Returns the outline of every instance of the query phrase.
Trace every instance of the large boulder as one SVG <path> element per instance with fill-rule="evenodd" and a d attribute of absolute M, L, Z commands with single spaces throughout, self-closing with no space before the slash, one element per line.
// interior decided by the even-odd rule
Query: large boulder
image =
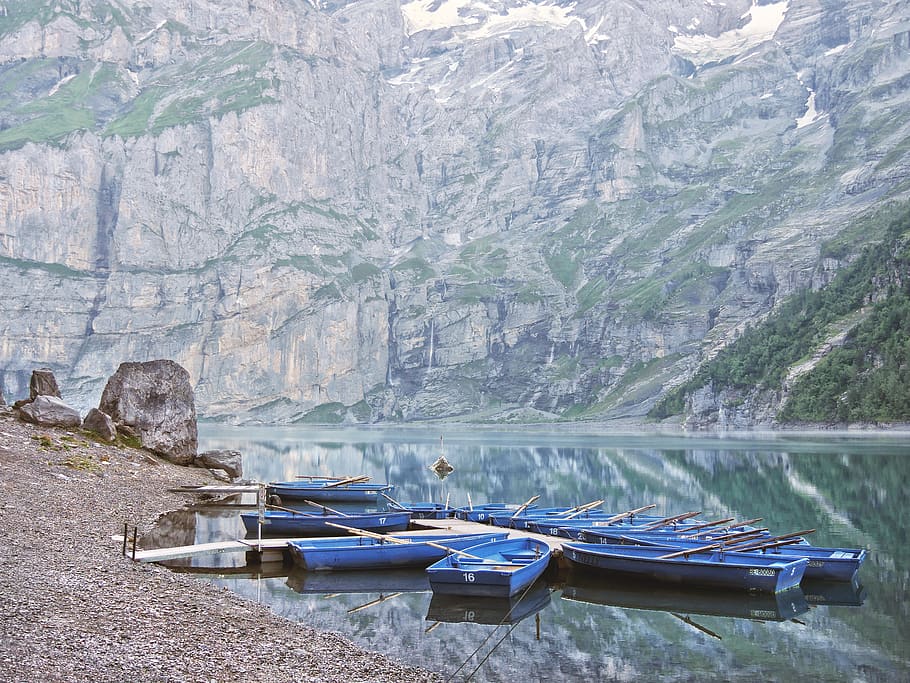
<path fill-rule="evenodd" d="M 82 421 L 79 412 L 74 408 L 68 405 L 58 398 L 53 396 L 39 395 L 33 400 L 18 408 L 20 418 L 25 421 L 44 426 L 51 426 L 68 428 L 80 426 Z"/>
<path fill-rule="evenodd" d="M 112 442 L 116 439 L 117 433 L 116 426 L 111 417 L 97 408 L 92 408 L 87 414 L 83 421 L 83 428 L 96 434 L 104 441 Z"/>
<path fill-rule="evenodd" d="M 197 442 L 197 429 L 194 396 L 188 372 L 177 363 L 169 360 L 122 363 L 105 387 L 98 409 L 111 417 L 119 430 L 137 435 L 142 446 L 177 464 L 190 465 L 196 456 Z"/>
<path fill-rule="evenodd" d="M 58 385 L 52 370 L 49 368 L 40 368 L 33 371 L 30 380 L 30 400 L 33 401 L 39 396 L 50 396 L 58 398 L 62 398 Z"/>
<path fill-rule="evenodd" d="M 240 452 L 235 450 L 210 450 L 197 455 L 194 463 L 198 466 L 207 468 L 211 470 L 223 470 L 230 479 L 239 479 L 242 475 L 242 456 Z"/>

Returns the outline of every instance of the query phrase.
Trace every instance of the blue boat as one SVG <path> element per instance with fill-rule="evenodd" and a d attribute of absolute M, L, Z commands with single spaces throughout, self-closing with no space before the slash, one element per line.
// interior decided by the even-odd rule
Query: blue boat
<path fill-rule="evenodd" d="M 518 504 L 496 503 L 488 503 L 479 505 L 465 506 L 454 509 L 454 517 L 458 519 L 483 523 L 490 523 L 490 516 L 493 514 L 513 513 L 523 506 Z"/>
<path fill-rule="evenodd" d="M 776 593 L 798 585 L 803 577 L 808 561 L 805 557 L 785 562 L 759 555 L 731 558 L 728 553 L 716 550 L 680 550 L 668 552 L 668 548 L 580 543 L 563 543 L 564 557 L 575 567 L 611 575 L 617 574 L 667 583 L 749 590 Z"/>
<path fill-rule="evenodd" d="M 729 558 L 759 554 L 766 557 L 772 557 L 784 562 L 800 558 L 808 558 L 808 564 L 804 575 L 806 579 L 813 579 L 835 581 L 851 581 L 864 561 L 867 553 L 864 549 L 856 549 L 814 546 L 796 543 L 788 545 L 778 545 L 773 542 L 763 543 L 757 540 L 741 546 L 733 545 L 724 547 L 725 555 Z M 689 539 L 667 535 L 627 533 L 588 529 L 584 531 L 584 540 L 591 543 L 608 544 L 626 544 L 681 549 L 691 549 L 705 546 L 711 539 Z"/>
<path fill-rule="evenodd" d="M 403 503 L 390 501 L 392 507 L 399 510 L 410 511 L 412 514 L 412 519 L 445 519 L 453 515 L 455 509 L 443 503 L 423 502 Z"/>
<path fill-rule="evenodd" d="M 519 512 L 507 510 L 501 511 L 497 510 L 489 514 L 490 523 L 495 526 L 522 530 L 528 528 L 529 521 L 541 519 L 548 521 L 566 520 L 565 515 L 572 514 L 574 508 L 568 507 L 550 507 L 546 508 L 531 509 Z M 597 513 L 583 513 L 592 516 L 603 517 L 605 513 L 599 512 Z"/>
<path fill-rule="evenodd" d="M 346 480 L 311 479 L 299 481 L 273 482 L 267 486 L 267 493 L 268 497 L 277 496 L 283 501 L 290 500 L 309 500 L 317 502 L 330 502 L 363 503 L 376 502 L 380 494 L 388 494 L 394 489 L 394 485 L 373 483 L 359 481 L 344 483 Z"/>
<path fill-rule="evenodd" d="M 263 517 L 267 523 L 262 526 L 262 535 L 294 537 L 319 536 L 336 536 L 339 530 L 330 523 L 338 524 L 362 530 L 376 532 L 386 532 L 403 531 L 407 529 L 411 516 L 410 512 L 390 511 L 345 515 L 341 514 L 314 514 L 284 510 L 266 510 Z M 248 536 L 258 534 L 259 520 L 258 513 L 250 512 L 240 514 Z"/>
<path fill-rule="evenodd" d="M 566 538 L 583 542 L 589 542 L 592 533 L 648 533 L 671 538 L 689 532 L 695 533 L 693 529 L 702 525 L 694 524 L 672 524 L 652 530 L 648 529 L 649 523 L 645 521 L 633 524 L 609 522 L 594 517 L 568 520 L 529 518 L 527 524 L 528 530 L 545 535 Z M 769 536 L 768 530 L 748 525 L 732 525 L 723 528 L 699 532 L 698 537 L 708 539 L 735 534 Z"/>
<path fill-rule="evenodd" d="M 343 571 L 367 569 L 381 570 L 405 567 L 425 567 L 437 561 L 453 550 L 463 550 L 471 546 L 507 538 L 507 532 L 464 535 L 441 534 L 414 536 L 402 536 L 390 535 L 378 537 L 348 536 L 290 541 L 288 546 L 295 563 L 309 571 Z"/>
<path fill-rule="evenodd" d="M 460 595 L 503 597 L 515 595 L 529 586 L 542 575 L 549 563 L 551 555 L 550 547 L 544 542 L 529 538 L 513 538 L 474 546 L 463 552 L 450 554 L 426 569 L 433 593 Z"/>

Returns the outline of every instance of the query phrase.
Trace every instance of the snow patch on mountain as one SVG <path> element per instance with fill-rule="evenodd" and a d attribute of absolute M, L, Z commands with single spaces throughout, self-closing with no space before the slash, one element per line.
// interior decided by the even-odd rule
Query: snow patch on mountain
<path fill-rule="evenodd" d="M 421 31 L 465 27 L 472 28 L 469 32 L 461 34 L 461 38 L 468 39 L 481 38 L 532 25 L 543 25 L 563 28 L 573 21 L 579 21 L 584 29 L 584 21 L 570 15 L 576 4 L 563 7 L 552 3 L 524 3 L 509 7 L 503 12 L 498 12 L 484 3 L 471 0 L 415 0 L 401 6 L 406 32 L 409 36 Z"/>
<path fill-rule="evenodd" d="M 782 23 L 789 8 L 789 0 L 761 6 L 756 3 L 741 18 L 749 17 L 749 21 L 744 26 L 713 36 L 703 34 L 685 35 L 675 25 L 667 28 L 675 34 L 673 50 L 698 65 L 719 61 L 740 55 L 773 37 Z M 691 30 L 692 23 L 686 28 Z"/>

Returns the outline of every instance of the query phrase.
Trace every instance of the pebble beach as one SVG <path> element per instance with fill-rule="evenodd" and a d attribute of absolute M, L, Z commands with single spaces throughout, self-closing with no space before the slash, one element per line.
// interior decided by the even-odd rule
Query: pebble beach
<path fill-rule="evenodd" d="M 176 682 L 393 681 L 438 681 L 439 675 L 366 651 L 340 636 L 283 619 L 263 607 L 189 575 L 174 573 L 157 565 L 136 563 L 121 554 L 122 546 L 115 538 L 127 524 L 142 536 L 162 513 L 184 507 L 192 497 L 168 490 L 181 485 L 217 483 L 207 470 L 176 466 L 138 449 L 102 444 L 83 433 L 22 423 L 9 408 L 0 408 L 0 590 L 4 596 L 0 610 L 0 677 L 7 681 L 172 681 Z"/>

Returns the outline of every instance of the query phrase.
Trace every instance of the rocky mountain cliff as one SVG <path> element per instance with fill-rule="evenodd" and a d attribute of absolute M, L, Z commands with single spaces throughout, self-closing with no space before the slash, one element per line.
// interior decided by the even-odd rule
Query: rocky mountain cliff
<path fill-rule="evenodd" d="M 2 388 L 7 398 L 20 397 L 33 367 L 52 367 L 69 402 L 94 405 L 106 379 L 121 362 L 171 358 L 189 370 L 202 417 L 265 421 L 408 420 L 455 416 L 502 420 L 639 417 L 664 392 L 789 293 L 822 284 L 872 236 L 856 228 L 871 209 L 910 196 L 910 2 L 816 0 L 771 2 L 473 2 L 469 0 L 360 1 L 231 0 L 5 0 L 0 5 L 0 284 Z M 822 251 L 836 237 L 843 249 Z"/>

